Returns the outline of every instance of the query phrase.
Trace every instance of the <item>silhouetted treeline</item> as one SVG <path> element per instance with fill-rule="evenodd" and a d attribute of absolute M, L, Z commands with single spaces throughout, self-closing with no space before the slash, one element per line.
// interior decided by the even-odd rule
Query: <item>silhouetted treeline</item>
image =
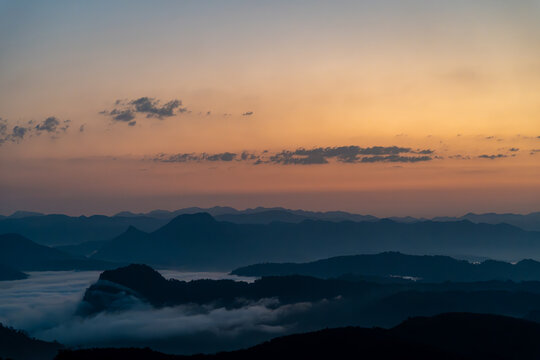
<path fill-rule="evenodd" d="M 285 359 L 430 359 L 507 360 L 540 359 L 540 324 L 501 316 L 464 313 L 450 313 L 428 318 L 422 317 L 410 319 L 400 325 L 388 330 L 377 328 L 370 329 L 353 327 L 321 330 L 316 332 L 280 337 L 248 349 L 211 355 L 176 356 L 163 354 L 146 349 L 95 349 L 71 351 L 62 351 L 55 360 L 111 360 L 115 359 L 176 360 L 202 360 Z"/>

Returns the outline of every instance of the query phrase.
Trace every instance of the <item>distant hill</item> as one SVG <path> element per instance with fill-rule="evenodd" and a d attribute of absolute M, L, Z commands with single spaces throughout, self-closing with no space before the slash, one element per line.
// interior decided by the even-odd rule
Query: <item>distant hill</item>
<path fill-rule="evenodd" d="M 540 232 L 528 232 L 506 224 L 493 225 L 472 223 L 467 221 L 451 222 L 437 222 L 399 223 L 389 220 L 372 221 L 368 222 L 305 220 L 299 223 L 274 222 L 267 224 L 239 224 L 217 221 L 207 213 L 178 216 L 156 231 L 148 233 L 132 228 L 99 248 L 91 258 L 128 263 L 143 263 L 165 266 L 182 266 L 188 268 L 213 269 L 228 269 L 260 262 L 279 261 L 307 261 L 332 256 L 389 251 L 399 251 L 414 254 L 439 253 L 450 254 L 463 254 L 512 260 L 540 256 Z"/>
<path fill-rule="evenodd" d="M 410 319 L 391 329 L 346 327 L 280 337 L 244 350 L 207 355 L 179 356 L 167 355 L 146 349 L 91 349 L 60 352 L 56 360 L 90 360 L 143 359 L 147 360 L 214 359 L 295 359 L 421 359 L 502 360 L 524 360 L 540 358 L 540 324 L 502 316 L 461 313 L 448 313 L 432 317 L 419 317 Z"/>
<path fill-rule="evenodd" d="M 374 216 L 357 214 L 341 211 L 331 211 L 321 212 L 301 210 L 294 210 L 281 207 L 275 207 L 271 208 L 259 207 L 251 209 L 239 210 L 229 207 L 221 207 L 204 208 L 196 207 L 186 208 L 173 211 L 163 210 L 156 210 L 149 212 L 136 214 L 129 212 L 122 212 L 114 215 L 124 217 L 152 217 L 170 220 L 177 216 L 185 214 L 193 214 L 203 212 L 208 213 L 221 221 L 227 221 L 239 223 L 258 223 L 265 224 L 274 221 L 297 222 L 301 219 L 323 220 L 330 221 L 376 221 L 381 219 Z M 540 231 L 540 212 L 535 212 L 528 214 L 501 214 L 491 213 L 479 214 L 469 213 L 463 216 L 457 217 L 436 217 L 430 220 L 438 222 L 447 221 L 459 221 L 466 220 L 476 223 L 501 224 L 505 223 L 531 231 Z M 430 219 L 407 216 L 401 217 L 395 216 L 388 219 L 398 222 L 409 223 L 426 221 Z"/>
<path fill-rule="evenodd" d="M 427 256 L 407 255 L 395 252 L 387 252 L 382 254 L 346 256 L 337 257 L 306 263 L 270 263 L 258 264 L 232 270 L 231 274 L 243 276 L 267 276 L 302 275 L 326 278 L 335 277 L 351 274 L 389 278 L 393 277 L 410 278 L 420 281 L 434 282 L 453 281 L 467 281 L 506 280 L 521 281 L 540 280 L 540 262 L 532 260 L 523 260 L 515 264 L 499 261 L 488 260 L 478 264 L 474 264 L 461 260 L 457 260 L 447 256 Z"/>
<path fill-rule="evenodd" d="M 241 211 L 231 207 L 227 207 L 215 206 L 217 207 L 205 208 L 195 207 L 185 208 L 173 211 L 161 210 L 156 210 L 145 213 L 141 213 L 137 214 L 129 212 L 121 212 L 115 215 L 125 217 L 132 216 L 155 217 L 170 220 L 180 215 L 201 213 L 204 212 L 209 214 L 221 221 L 228 221 L 238 223 L 254 223 L 265 224 L 273 221 L 298 222 L 305 219 L 335 221 L 373 221 L 378 219 L 375 216 L 354 214 L 341 211 L 336 211 L 320 212 L 301 210 L 293 210 L 280 207 L 264 208 L 266 207 L 249 208 Z"/>
<path fill-rule="evenodd" d="M 433 218 L 433 221 L 454 221 L 467 220 L 476 223 L 498 224 L 505 223 L 519 227 L 525 230 L 536 231 L 540 231 L 540 212 L 534 212 L 532 213 L 523 215 L 521 214 L 501 214 L 491 213 L 479 214 L 469 213 L 460 217 L 437 217 Z"/>
<path fill-rule="evenodd" d="M 28 275 L 10 267 L 0 264 L 0 281 L 17 280 L 19 280 L 24 279 L 28 277 Z"/>
<path fill-rule="evenodd" d="M 24 218 L 26 217 L 43 216 L 44 214 L 39 212 L 27 211 L 16 211 L 9 216 L 9 218 L 16 219 Z"/>
<path fill-rule="evenodd" d="M 26 333 L 9 328 L 0 324 L 0 358 L 19 360 L 43 360 L 52 359 L 55 357 L 59 350 L 63 348 L 61 344 L 54 342 L 46 342 L 29 337 Z"/>
<path fill-rule="evenodd" d="M 228 214 L 218 215 L 214 218 L 219 221 L 226 221 L 241 224 L 267 224 L 278 221 L 284 222 L 297 223 L 310 219 L 309 217 L 301 215 L 295 214 L 291 212 L 280 210 L 270 210 L 261 212 L 246 214 Z"/>
<path fill-rule="evenodd" d="M 149 217 L 110 217 L 98 215 L 88 217 L 84 216 L 78 217 L 72 217 L 64 215 L 34 215 L 30 216 L 24 216 L 8 217 L 0 220 L 0 234 L 5 233 L 17 233 L 29 238 L 40 244 L 47 245 L 64 245 L 82 243 L 88 241 L 109 240 L 117 236 L 126 230 L 130 226 L 135 226 L 146 231 L 153 231 L 166 224 L 167 220 Z"/>
<path fill-rule="evenodd" d="M 0 264 L 26 271 L 74 270 L 101 270 L 113 267 L 114 265 L 103 261 L 87 259 L 88 258 L 74 256 L 63 252 L 59 250 L 36 244 L 32 241 L 22 236 L 15 234 L 4 234 L 0 236 Z"/>

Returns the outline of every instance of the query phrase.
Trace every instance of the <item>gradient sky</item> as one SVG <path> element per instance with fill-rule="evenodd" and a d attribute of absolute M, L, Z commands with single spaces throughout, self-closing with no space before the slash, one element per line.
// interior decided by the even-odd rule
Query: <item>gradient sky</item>
<path fill-rule="evenodd" d="M 121 210 L 145 211 L 157 208 L 174 209 L 189 206 L 231 205 L 236 207 L 275 206 L 321 210 L 345 210 L 382 216 L 405 215 L 423 216 L 460 215 L 469 212 L 532 212 L 540 209 L 540 1 L 466 1 L 410 0 L 346 1 L 0 1 L 0 213 L 7 214 L 20 209 L 73 214 L 114 213 Z"/>

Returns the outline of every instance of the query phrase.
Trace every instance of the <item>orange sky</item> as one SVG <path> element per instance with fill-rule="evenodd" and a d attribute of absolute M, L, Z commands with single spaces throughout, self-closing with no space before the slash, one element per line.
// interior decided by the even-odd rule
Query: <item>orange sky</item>
<path fill-rule="evenodd" d="M 70 2 L 54 4 L 3 2 L 0 7 L 0 133 L 3 142 L 0 146 L 0 214 L 22 209 L 82 214 L 192 206 L 230 205 L 238 207 L 277 206 L 323 210 L 338 209 L 381 215 L 457 215 L 470 211 L 527 212 L 540 210 L 540 52 L 540 8 L 536 0 L 510 4 L 502 1 L 454 2 L 396 1 L 284 2 L 199 2 L 165 3 L 155 7 L 140 2 L 76 4 Z M 366 150 L 374 146 L 407 148 L 396 158 L 361 159 L 375 154 L 364 154 L 347 163 L 336 157 L 325 157 L 322 164 L 285 164 L 270 158 L 284 150 L 335 148 L 352 145 Z M 163 160 L 179 154 L 191 154 L 191 161 L 156 162 L 159 153 Z M 237 154 L 233 161 L 212 161 L 210 156 L 227 152 Z M 178 98 L 182 103 L 166 113 L 165 104 Z M 146 97 L 149 108 L 137 107 L 135 100 Z M 243 150 L 258 158 L 240 160 Z M 23 136 L 17 136 L 14 127 L 27 129 Z M 114 119 L 122 110 L 128 121 Z M 423 162 L 408 159 L 421 156 L 430 157 Z"/>

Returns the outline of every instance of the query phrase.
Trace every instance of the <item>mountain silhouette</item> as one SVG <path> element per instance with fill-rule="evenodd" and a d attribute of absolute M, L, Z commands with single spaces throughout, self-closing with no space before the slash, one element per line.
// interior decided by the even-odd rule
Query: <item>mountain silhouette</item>
<path fill-rule="evenodd" d="M 148 360 L 213 359 L 217 360 L 226 359 L 332 359 L 416 359 L 509 360 L 536 359 L 540 357 L 540 324 L 514 318 L 492 315 L 465 313 L 448 313 L 430 317 L 418 317 L 412 318 L 391 329 L 348 327 L 322 330 L 279 337 L 247 349 L 210 355 L 198 355 L 186 356 L 162 354 L 148 349 L 91 349 L 61 351 L 56 360 L 83 360 L 144 359 Z"/>
<path fill-rule="evenodd" d="M 162 219 L 147 217 L 110 217 L 99 215 L 74 217 L 52 214 L 54 215 L 41 215 L 8 217 L 0 220 L 0 234 L 5 233 L 17 233 L 29 238 L 42 245 L 68 245 L 92 241 L 110 240 L 123 232 L 131 225 L 147 231 L 154 231 L 164 224 L 168 221 Z"/>
<path fill-rule="evenodd" d="M 26 271 L 76 270 L 101 270 L 113 267 L 115 265 L 102 261 L 89 259 L 68 254 L 56 249 L 37 244 L 30 240 L 22 236 L 15 234 L 4 234 L 0 236 L 0 263 L 6 266 Z"/>
<path fill-rule="evenodd" d="M 379 254 L 367 255 L 342 256 L 306 263 L 270 263 L 258 264 L 232 270 L 231 274 L 242 276 L 265 276 L 290 275 L 295 274 L 326 278 L 347 275 L 353 275 L 372 276 L 386 278 L 392 277 L 413 278 L 418 281 L 436 282 L 451 281 L 468 281 L 503 280 L 523 281 L 540 280 L 540 262 L 532 260 L 523 260 L 515 264 L 499 261 L 488 260 L 481 263 L 471 263 L 463 260 L 459 260 L 446 256 L 427 256 L 407 255 L 396 252 L 387 252 Z"/>
<path fill-rule="evenodd" d="M 106 243 L 93 254 L 92 258 L 110 261 L 145 263 L 155 265 L 205 269 L 228 269 L 260 262 L 283 261 L 306 261 L 334 256 L 387 251 L 400 251 L 413 254 L 437 253 L 474 255 L 513 260 L 528 257 L 535 252 L 540 253 L 540 232 L 528 232 L 506 224 L 493 225 L 472 223 L 468 221 L 400 223 L 388 220 L 366 222 L 305 220 L 299 223 L 274 222 L 267 224 L 239 224 L 217 221 L 207 213 L 198 213 L 178 216 L 162 227 L 151 233 L 131 230 Z M 137 244 L 131 248 L 130 243 Z"/>
<path fill-rule="evenodd" d="M 0 216 L 0 233 L 17 233 L 32 239 L 40 244 L 56 246 L 76 245 L 85 242 L 102 242 L 118 236 L 130 226 L 134 226 L 139 229 L 146 232 L 153 232 L 177 216 L 204 212 L 208 213 L 220 221 L 225 221 L 240 224 L 269 224 L 273 222 L 299 223 L 305 220 L 316 220 L 332 222 L 352 221 L 357 222 L 375 222 L 382 219 L 369 215 L 354 214 L 342 211 L 334 211 L 320 212 L 301 210 L 293 210 L 280 207 L 267 208 L 259 207 L 251 209 L 239 210 L 229 207 L 216 207 L 208 208 L 192 207 L 173 211 L 163 210 L 156 210 L 145 213 L 136 214 L 128 211 L 121 212 L 111 217 L 100 215 L 75 217 L 58 214 L 46 215 L 38 212 L 18 211 L 9 216 Z M 470 213 L 460 217 L 437 217 L 431 220 L 437 222 L 457 222 L 465 220 L 475 223 L 501 224 L 506 223 L 530 231 L 540 231 L 540 212 L 523 215 L 519 214 L 476 214 Z M 80 247 L 68 247 L 63 249 L 80 254 L 89 254 L 95 251 L 101 246 L 97 243 Z M 410 217 L 391 217 L 390 220 L 400 223 L 415 223 L 428 221 L 423 218 L 415 218 Z"/>

